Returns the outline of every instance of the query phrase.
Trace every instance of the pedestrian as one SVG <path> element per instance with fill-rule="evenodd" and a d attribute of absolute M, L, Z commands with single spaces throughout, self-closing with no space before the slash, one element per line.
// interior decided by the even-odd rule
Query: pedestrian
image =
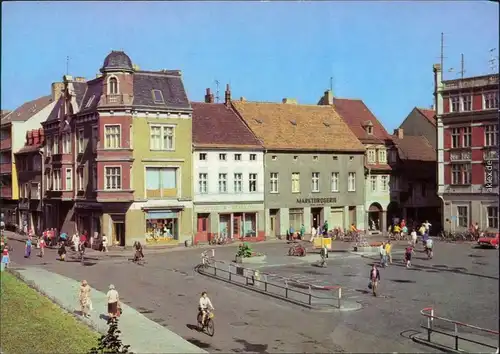
<path fill-rule="evenodd" d="M 416 245 L 417 241 L 417 233 L 415 229 L 413 227 L 411 234 L 411 245 L 414 246 Z"/>
<path fill-rule="evenodd" d="M 386 265 L 388 260 L 388 263 L 392 264 L 392 247 L 391 240 L 390 240 L 386 243 L 385 247 L 386 257 L 386 263 L 385 261 Z"/>
<path fill-rule="evenodd" d="M 104 252 L 108 252 L 108 240 L 106 234 L 103 234 L 102 239 L 102 251 Z"/>
<path fill-rule="evenodd" d="M 30 258 L 31 254 L 32 246 L 32 240 L 31 236 L 28 236 L 28 238 L 25 244 L 25 258 Z"/>
<path fill-rule="evenodd" d="M 9 246 L 5 244 L 4 247 L 3 245 L 1 264 L 2 262 L 2 269 L 5 268 L 7 268 L 10 262 L 9 247 Z"/>
<path fill-rule="evenodd" d="M 90 237 L 90 246 L 89 244 L 90 249 L 93 249 L 94 240 L 94 236 L 92 234 Z"/>
<path fill-rule="evenodd" d="M 75 232 L 72 237 L 72 243 L 71 247 L 75 252 L 78 251 L 79 238 L 77 234 Z"/>
<path fill-rule="evenodd" d="M 43 237 L 39 240 L 38 244 L 40 252 L 39 253 L 39 257 L 43 258 L 44 254 L 44 250 L 46 245 L 44 238 Z"/>
<path fill-rule="evenodd" d="M 377 264 L 373 264 L 372 268 L 370 272 L 369 278 L 370 280 L 369 287 L 372 291 L 373 296 L 377 296 L 378 284 L 379 286 L 380 278 L 380 274 L 379 270 L 376 265 Z"/>
<path fill-rule="evenodd" d="M 385 267 L 386 259 L 386 255 L 385 244 L 383 241 L 382 243 L 379 247 L 380 265 L 381 267 Z"/>
<path fill-rule="evenodd" d="M 300 238 L 302 241 L 305 233 L 305 228 L 304 224 L 302 224 L 300 230 Z"/>
<path fill-rule="evenodd" d="M 62 242 L 59 248 L 58 253 L 58 254 L 60 258 L 60 261 L 65 261 L 66 251 L 65 244 L 63 243 Z"/>
<path fill-rule="evenodd" d="M 314 243 L 314 240 L 316 236 L 317 232 L 316 228 L 313 226 L 312 225 L 311 232 L 311 237 L 310 242 L 313 243 Z"/>
<path fill-rule="evenodd" d="M 107 294 L 108 306 L 108 314 L 109 318 L 113 319 L 119 316 L 119 295 L 113 284 L 109 285 L 109 290 Z"/>
<path fill-rule="evenodd" d="M 414 254 L 413 247 L 410 245 L 406 248 L 405 253 L 405 257 L 406 267 L 409 268 L 411 267 L 411 259 L 413 252 Z"/>
<path fill-rule="evenodd" d="M 93 310 L 92 309 L 92 303 L 90 297 L 90 295 L 91 289 L 86 280 L 83 280 L 80 287 L 79 292 L 79 299 L 81 312 L 82 316 L 86 317 L 90 317 L 89 311 Z"/>

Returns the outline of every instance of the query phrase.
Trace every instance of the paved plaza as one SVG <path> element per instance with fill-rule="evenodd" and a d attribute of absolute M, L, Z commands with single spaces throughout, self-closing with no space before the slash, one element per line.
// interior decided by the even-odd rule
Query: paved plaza
<path fill-rule="evenodd" d="M 361 303 L 362 309 L 348 312 L 322 312 L 304 308 L 198 274 L 193 268 L 199 263 L 202 248 L 160 251 L 148 254 L 146 264 L 142 266 L 130 263 L 131 251 L 115 252 L 111 254 L 89 253 L 84 266 L 75 260 L 64 263 L 55 260 L 55 250 L 48 250 L 45 258 L 23 259 L 22 243 L 14 243 L 13 261 L 20 266 L 37 266 L 77 280 L 86 279 L 93 288 L 105 292 L 110 283 L 115 284 L 124 302 L 157 323 L 168 328 L 190 342 L 210 352 L 337 352 L 341 351 L 370 352 L 430 352 L 436 350 L 418 344 L 409 339 L 425 321 L 419 313 L 424 307 L 433 306 L 437 315 L 488 328 L 498 330 L 498 251 L 487 249 L 476 249 L 472 244 L 450 244 L 436 243 L 434 260 L 427 260 L 422 253 L 416 252 L 411 270 L 401 264 L 403 244 L 394 245 L 394 264 L 381 271 L 380 296 L 375 298 L 367 290 L 369 269 L 372 263 L 378 260 L 376 254 L 368 255 L 351 254 L 349 244 L 335 243 L 327 268 L 314 267 L 315 255 L 303 259 L 286 256 L 289 246 L 282 243 L 263 243 L 254 245 L 254 249 L 267 255 L 265 263 L 254 265 L 262 272 L 325 285 L 341 285 L 345 298 Z M 207 290 L 215 308 L 215 337 L 210 337 L 194 330 L 199 295 L 203 290 Z M 232 259 L 236 251 L 235 246 L 215 247 L 216 258 L 227 261 Z"/>

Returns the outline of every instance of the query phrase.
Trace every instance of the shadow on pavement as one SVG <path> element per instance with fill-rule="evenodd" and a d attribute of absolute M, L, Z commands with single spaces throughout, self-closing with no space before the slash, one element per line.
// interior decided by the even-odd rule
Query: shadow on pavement
<path fill-rule="evenodd" d="M 243 345 L 245 347 L 242 349 L 233 349 L 234 352 L 245 353 L 250 353 L 248 352 L 257 353 L 261 353 L 266 354 L 270 353 L 266 350 L 268 349 L 268 345 L 266 344 L 259 344 L 251 343 L 247 341 L 242 339 L 238 339 L 234 338 L 236 342 Z"/>
<path fill-rule="evenodd" d="M 200 330 L 198 326 L 197 325 L 187 324 L 186 323 L 186 327 L 191 330 L 193 330 L 199 332 Z"/>
<path fill-rule="evenodd" d="M 401 279 L 388 279 L 389 281 L 397 283 L 415 283 L 417 282 L 413 280 Z"/>
<path fill-rule="evenodd" d="M 202 349 L 207 349 L 212 348 L 210 344 L 194 338 L 185 338 L 185 340 L 198 347 Z"/>

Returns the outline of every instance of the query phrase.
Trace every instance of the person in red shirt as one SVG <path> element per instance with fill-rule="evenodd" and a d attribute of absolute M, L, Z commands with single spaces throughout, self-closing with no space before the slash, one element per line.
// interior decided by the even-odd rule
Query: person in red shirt
<path fill-rule="evenodd" d="M 401 224 L 400 223 L 401 228 L 404 228 L 406 226 L 406 222 L 405 219 L 402 219 Z"/>

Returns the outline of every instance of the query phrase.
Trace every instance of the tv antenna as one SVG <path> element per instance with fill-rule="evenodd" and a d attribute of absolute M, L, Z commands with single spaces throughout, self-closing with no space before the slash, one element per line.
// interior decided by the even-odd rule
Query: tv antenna
<path fill-rule="evenodd" d="M 440 58 L 439 56 L 441 68 L 443 75 L 444 73 L 444 59 L 448 58 L 444 56 L 445 51 L 444 53 L 445 46 L 446 47 L 444 43 L 444 32 L 441 32 L 440 39 Z M 452 68 L 448 71 L 450 72 L 454 69 Z M 444 81 L 444 74 L 442 78 Z"/>
<path fill-rule="evenodd" d="M 70 58 L 68 55 L 66 58 L 66 75 L 69 75 L 69 64 Z"/>
<path fill-rule="evenodd" d="M 220 83 L 216 78 L 215 82 L 216 86 L 216 95 L 215 100 L 216 98 L 216 103 L 219 103 L 219 91 Z"/>
<path fill-rule="evenodd" d="M 333 94 L 333 76 L 331 76 L 330 79 L 330 90 Z"/>
<path fill-rule="evenodd" d="M 490 60 L 488 61 L 489 63 L 491 72 L 494 74 L 498 72 L 497 63 L 498 59 L 494 54 L 496 50 L 496 48 L 493 48 L 489 50 L 490 54 Z"/>
<path fill-rule="evenodd" d="M 461 57 L 461 69 L 458 73 L 459 75 L 460 73 L 461 79 L 464 79 L 464 75 L 466 71 L 465 70 L 465 66 L 464 55 L 462 52 Z"/>

